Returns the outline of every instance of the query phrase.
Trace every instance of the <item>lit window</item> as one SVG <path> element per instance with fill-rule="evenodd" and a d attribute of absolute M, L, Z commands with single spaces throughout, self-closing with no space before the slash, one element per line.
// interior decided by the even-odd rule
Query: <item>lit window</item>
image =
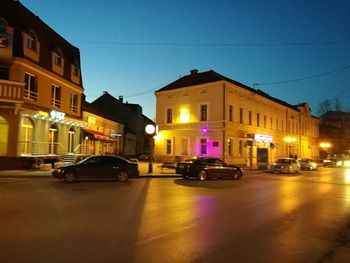
<path fill-rule="evenodd" d="M 206 104 L 202 104 L 201 106 L 200 104 L 200 121 L 207 121 L 207 106 Z"/>
<path fill-rule="evenodd" d="M 182 123 L 186 123 L 190 122 L 190 115 L 187 110 L 188 109 L 182 109 L 180 115 L 180 122 Z"/>

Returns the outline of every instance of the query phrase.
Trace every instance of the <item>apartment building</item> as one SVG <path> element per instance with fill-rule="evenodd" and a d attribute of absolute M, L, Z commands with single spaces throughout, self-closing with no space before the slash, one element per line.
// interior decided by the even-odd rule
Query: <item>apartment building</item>
<path fill-rule="evenodd" d="M 259 90 L 253 89 L 243 84 L 219 74 L 212 70 L 200 73 L 196 70 L 192 70 L 190 74 L 175 81 L 156 91 L 156 122 L 159 127 L 159 132 L 155 139 L 155 158 L 160 161 L 168 161 L 180 158 L 184 159 L 196 156 L 213 156 L 222 158 L 226 163 L 252 167 L 265 168 L 279 157 L 294 156 L 309 158 L 318 158 L 319 152 L 318 140 L 319 134 L 319 120 L 313 116 L 307 103 L 292 105 L 273 97 Z"/>
<path fill-rule="evenodd" d="M 82 120 L 81 103 L 81 97 L 84 90 L 82 81 L 79 49 L 72 45 L 47 25 L 38 17 L 17 1 L 9 0 L 2 0 L 0 4 L 0 139 L 0 156 L 16 159 L 12 157 L 30 158 L 39 156 L 56 159 L 62 154 L 74 152 L 80 142 L 81 128 L 88 124 Z"/>

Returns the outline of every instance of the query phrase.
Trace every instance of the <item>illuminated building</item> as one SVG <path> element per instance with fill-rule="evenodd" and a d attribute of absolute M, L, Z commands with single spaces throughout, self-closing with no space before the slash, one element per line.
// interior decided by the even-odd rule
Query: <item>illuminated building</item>
<path fill-rule="evenodd" d="M 172 161 L 176 156 L 180 156 L 184 159 L 195 156 L 214 156 L 224 159 L 226 163 L 265 168 L 277 158 L 289 155 L 308 158 L 318 158 L 319 150 L 318 140 L 319 132 L 319 122 L 317 118 L 312 116 L 307 104 L 292 105 L 270 96 L 260 90 L 253 89 L 245 85 L 221 75 L 213 71 L 209 71 L 200 73 L 196 70 L 192 70 L 190 75 L 185 76 L 156 91 L 156 122 L 159 127 L 159 133 L 155 141 L 155 158 L 160 161 Z"/>
<path fill-rule="evenodd" d="M 79 49 L 73 46 L 48 26 L 18 1 L 6 0 L 0 2 L 0 139 L 0 155 L 3 159 L 1 168 L 24 168 L 34 159 L 49 160 L 53 162 L 68 153 L 73 153 L 80 144 L 81 127 L 85 126 L 86 122 L 82 120 L 81 103 L 81 97 L 84 89 L 82 84 Z"/>

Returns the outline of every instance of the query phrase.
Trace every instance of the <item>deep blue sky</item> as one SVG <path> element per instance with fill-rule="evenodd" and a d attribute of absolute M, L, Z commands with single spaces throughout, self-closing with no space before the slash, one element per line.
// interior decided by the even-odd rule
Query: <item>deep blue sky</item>
<path fill-rule="evenodd" d="M 292 104 L 307 102 L 311 106 L 313 114 L 317 116 L 317 107 L 319 102 L 325 99 L 333 100 L 337 97 L 341 100 L 344 112 L 350 109 L 350 0 L 247 0 L 243 1 L 227 0 L 160 0 L 152 1 L 130 0 L 126 1 L 112 0 L 20 0 L 23 4 L 68 41 L 80 49 L 83 79 L 87 100 L 91 102 L 105 91 L 116 97 L 122 94 L 127 102 L 141 104 L 145 115 L 153 119 L 155 115 L 155 100 L 154 91 L 187 74 L 194 68 L 200 71 L 214 70 L 223 75 L 252 87 L 258 88 L 271 95 Z M 279 84 L 253 85 L 257 83 L 273 83 L 284 82 Z M 284 81 L 304 79 L 299 81 L 283 82 Z"/>

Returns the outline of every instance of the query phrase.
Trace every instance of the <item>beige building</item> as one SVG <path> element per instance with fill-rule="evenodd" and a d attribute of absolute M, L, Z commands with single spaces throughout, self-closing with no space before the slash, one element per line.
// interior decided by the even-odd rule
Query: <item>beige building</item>
<path fill-rule="evenodd" d="M 80 152 L 90 155 L 108 154 L 119 155 L 123 154 L 124 125 L 112 120 L 111 121 L 112 117 L 108 118 L 102 113 L 95 109 L 91 104 L 87 102 L 83 102 L 83 119 L 87 124 L 82 131 L 82 142 L 80 145 Z"/>
<path fill-rule="evenodd" d="M 301 158 L 318 158 L 319 152 L 318 144 L 319 130 L 319 122 L 317 118 L 313 117 L 307 104 L 292 105 L 272 97 L 262 91 L 253 89 L 219 74 L 213 71 L 199 73 L 192 69 L 191 74 L 183 77 L 156 91 L 156 122 L 159 127 L 159 132 L 155 139 L 155 159 L 162 161 L 171 161 L 178 157 L 184 159 L 195 156 L 214 156 L 224 159 L 227 163 L 253 167 L 265 168 L 278 158 L 292 155 Z"/>
<path fill-rule="evenodd" d="M 80 143 L 81 130 L 87 123 L 82 120 L 81 103 L 81 97 L 84 90 L 83 88 L 80 68 L 80 54 L 78 49 L 70 44 L 27 9 L 19 1 L 2 1 L 0 5 L 0 148 L 0 155 L 5 161 L 1 162 L 2 166 L 9 164 L 9 160 L 15 161 L 40 157 L 55 160 L 68 153 L 73 153 Z M 18 164 L 14 163 L 15 167 L 20 168 Z"/>

